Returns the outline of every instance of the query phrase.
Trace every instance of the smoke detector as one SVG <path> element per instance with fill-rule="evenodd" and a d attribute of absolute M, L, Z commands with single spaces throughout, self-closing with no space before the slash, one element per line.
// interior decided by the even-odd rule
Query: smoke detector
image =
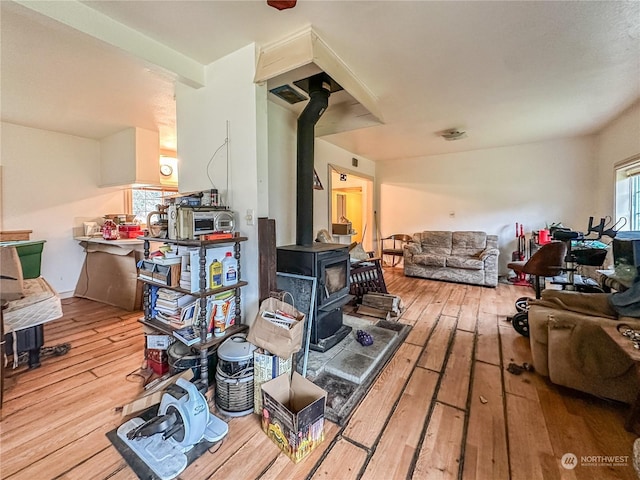
<path fill-rule="evenodd" d="M 466 132 L 458 129 L 449 129 L 438 133 L 440 136 L 446 140 L 449 141 L 460 140 L 458 139 L 466 138 Z"/>

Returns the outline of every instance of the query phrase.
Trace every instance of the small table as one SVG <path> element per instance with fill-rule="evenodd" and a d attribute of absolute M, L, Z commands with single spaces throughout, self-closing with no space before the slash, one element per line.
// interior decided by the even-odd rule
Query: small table
<path fill-rule="evenodd" d="M 639 379 L 640 379 L 640 350 L 633 347 L 633 343 L 630 339 L 624 336 L 618 331 L 616 327 L 610 326 L 601 327 L 604 331 L 622 350 L 635 364 L 635 368 Z M 640 418 L 640 391 L 630 409 L 625 422 L 625 430 L 639 434 L 633 429 Z"/>

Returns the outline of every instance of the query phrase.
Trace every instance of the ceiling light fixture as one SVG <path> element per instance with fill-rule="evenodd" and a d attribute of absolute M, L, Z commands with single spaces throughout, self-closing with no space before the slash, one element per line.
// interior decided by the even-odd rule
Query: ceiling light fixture
<path fill-rule="evenodd" d="M 448 141 L 452 141 L 457 140 L 464 138 L 466 138 L 466 132 L 458 129 L 453 128 L 455 129 L 449 129 L 438 133 L 441 137 Z"/>
<path fill-rule="evenodd" d="M 275 8 L 279 10 L 282 10 L 292 8 L 296 5 L 296 0 L 268 0 L 267 3 L 270 6 Z"/>

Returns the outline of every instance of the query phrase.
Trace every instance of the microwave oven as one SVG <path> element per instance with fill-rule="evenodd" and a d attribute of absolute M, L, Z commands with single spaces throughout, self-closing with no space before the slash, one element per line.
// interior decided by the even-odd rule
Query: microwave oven
<path fill-rule="evenodd" d="M 184 240 L 195 239 L 197 236 L 215 233 L 233 233 L 235 225 L 234 217 L 234 213 L 228 210 L 217 207 L 194 207 L 178 205 L 171 205 L 168 209 L 168 237 L 171 239 Z"/>

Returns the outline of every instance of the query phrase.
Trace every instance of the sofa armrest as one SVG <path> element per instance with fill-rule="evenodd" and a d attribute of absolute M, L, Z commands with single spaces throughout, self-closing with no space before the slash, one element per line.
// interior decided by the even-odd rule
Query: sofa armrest
<path fill-rule="evenodd" d="M 483 261 L 493 256 L 496 257 L 499 255 L 499 249 L 491 247 L 488 247 L 478 254 L 478 258 Z"/>
<path fill-rule="evenodd" d="M 536 299 L 529 301 L 530 305 L 539 305 L 554 309 L 559 312 L 564 311 L 571 311 L 593 317 L 604 317 L 615 320 L 618 316 L 614 309 L 610 305 L 609 300 L 610 294 L 600 293 L 583 293 L 574 291 L 556 290 L 548 289 L 543 291 L 540 299 Z"/>
<path fill-rule="evenodd" d="M 405 253 L 409 253 L 411 255 L 419 254 L 422 253 L 422 247 L 420 243 L 414 242 L 410 242 L 405 245 L 404 249 Z"/>

